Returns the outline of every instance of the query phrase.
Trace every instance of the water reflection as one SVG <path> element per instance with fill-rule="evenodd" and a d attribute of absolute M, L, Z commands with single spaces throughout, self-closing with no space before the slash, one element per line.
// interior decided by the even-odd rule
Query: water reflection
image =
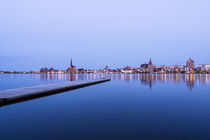
<path fill-rule="evenodd" d="M 103 78 L 107 78 L 111 77 L 109 75 L 97 74 L 40 74 L 40 79 L 43 80 L 63 80 L 68 81 L 83 80 L 87 80 L 96 79 Z"/>
<path fill-rule="evenodd" d="M 150 88 L 151 89 L 154 83 L 155 84 L 156 82 L 163 83 L 169 82 L 185 84 L 190 90 L 194 88 L 196 84 L 210 84 L 210 75 L 208 74 L 40 74 L 40 78 L 43 80 L 52 80 L 54 79 L 71 81 L 80 80 L 86 80 L 102 78 L 110 78 L 113 80 L 123 80 L 128 82 L 135 81 L 139 81 L 142 83 L 140 84 L 148 85 Z"/>

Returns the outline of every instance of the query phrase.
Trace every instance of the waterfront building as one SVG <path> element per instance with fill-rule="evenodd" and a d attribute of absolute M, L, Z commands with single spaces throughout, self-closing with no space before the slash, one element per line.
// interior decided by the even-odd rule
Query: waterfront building
<path fill-rule="evenodd" d="M 156 67 L 156 72 L 159 73 L 166 73 L 166 67 L 164 65 Z"/>
<path fill-rule="evenodd" d="M 156 66 L 154 65 L 153 64 L 152 59 L 151 61 L 151 57 L 148 64 L 146 64 L 146 63 L 141 65 L 141 67 L 140 71 L 147 72 L 153 72 L 155 70 Z"/>
<path fill-rule="evenodd" d="M 66 73 L 65 72 L 64 70 L 58 70 L 57 73 L 62 74 Z"/>
<path fill-rule="evenodd" d="M 104 69 L 104 73 L 109 73 L 110 71 L 107 65 Z"/>
<path fill-rule="evenodd" d="M 145 64 L 141 64 L 141 68 L 146 69 L 148 68 L 148 63 L 147 65 L 145 61 Z"/>
<path fill-rule="evenodd" d="M 133 71 L 132 67 L 128 66 L 124 67 L 126 68 L 121 69 L 121 72 L 124 73 L 133 73 Z"/>
<path fill-rule="evenodd" d="M 46 67 L 47 68 L 42 68 L 40 69 L 40 73 L 48 73 L 48 68 Z"/>
<path fill-rule="evenodd" d="M 150 59 L 150 60 L 148 64 L 148 68 L 147 68 L 149 72 L 153 72 L 155 70 L 156 66 L 154 65 L 153 64 L 151 58 Z"/>
<path fill-rule="evenodd" d="M 71 58 L 70 65 L 70 66 L 67 70 L 68 74 L 69 73 L 75 74 L 78 73 L 77 68 L 76 70 L 76 66 L 73 65 L 72 59 Z"/>
<path fill-rule="evenodd" d="M 199 66 L 199 70 L 202 71 L 210 71 L 210 64 L 200 64 Z"/>
<path fill-rule="evenodd" d="M 57 70 L 52 67 L 48 69 L 47 67 L 45 68 L 41 68 L 39 72 L 37 72 L 34 71 L 33 73 L 39 73 L 40 72 L 41 73 L 58 73 L 60 71 L 58 70 Z"/>
<path fill-rule="evenodd" d="M 174 65 L 169 67 L 170 71 L 168 72 L 176 73 L 180 73 L 184 71 L 185 71 L 185 66 L 179 65 Z"/>
<path fill-rule="evenodd" d="M 85 74 L 83 73 L 87 73 L 87 70 L 83 69 L 85 68 L 80 68 L 79 70 L 78 68 L 78 73 Z"/>
<path fill-rule="evenodd" d="M 186 68 L 189 70 L 196 68 L 195 67 L 195 62 L 190 58 L 191 59 L 187 60 L 186 64 Z"/>
<path fill-rule="evenodd" d="M 53 67 L 52 66 L 49 70 L 49 73 L 54 73 L 55 71 Z"/>

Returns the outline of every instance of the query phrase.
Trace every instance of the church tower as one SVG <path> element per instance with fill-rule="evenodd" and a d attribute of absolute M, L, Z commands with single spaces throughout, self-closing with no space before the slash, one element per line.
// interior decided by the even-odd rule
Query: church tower
<path fill-rule="evenodd" d="M 72 59 L 71 59 L 70 63 L 70 67 L 72 67 L 73 66 Z"/>
<path fill-rule="evenodd" d="M 147 68 L 149 72 L 153 72 L 155 69 L 155 64 L 154 66 L 150 57 L 150 60 L 148 64 Z"/>
<path fill-rule="evenodd" d="M 150 57 L 149 65 L 153 65 L 151 58 Z"/>
<path fill-rule="evenodd" d="M 195 63 L 191 58 L 191 56 L 188 61 L 187 59 L 186 66 L 186 67 L 190 69 L 194 69 L 195 67 Z"/>
<path fill-rule="evenodd" d="M 74 74 L 78 73 L 77 69 L 76 68 L 73 64 L 72 59 L 70 61 L 70 66 L 67 70 L 68 73 L 73 73 Z"/>

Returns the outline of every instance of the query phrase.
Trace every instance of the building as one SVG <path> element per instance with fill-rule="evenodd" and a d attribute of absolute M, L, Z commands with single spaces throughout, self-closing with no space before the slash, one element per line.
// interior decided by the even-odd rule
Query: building
<path fill-rule="evenodd" d="M 186 68 L 190 69 L 194 69 L 195 67 L 195 62 L 190 58 L 191 59 L 187 60 L 186 64 Z"/>
<path fill-rule="evenodd" d="M 152 59 L 151 61 L 151 57 L 148 64 L 146 64 L 146 63 L 141 65 L 141 69 L 143 69 L 145 71 L 149 72 L 153 72 L 155 70 L 156 66 L 154 65 L 153 64 Z"/>
<path fill-rule="evenodd" d="M 104 73 L 109 73 L 110 70 L 109 69 L 107 65 L 104 69 Z"/>
<path fill-rule="evenodd" d="M 166 70 L 168 71 L 166 72 L 173 73 L 185 73 L 185 66 L 181 65 L 173 65 L 171 66 L 167 66 Z"/>
<path fill-rule="evenodd" d="M 129 66 L 124 67 L 126 68 L 121 69 L 121 72 L 124 73 L 133 73 L 133 68 Z"/>
<path fill-rule="evenodd" d="M 77 68 L 76 70 L 76 66 L 73 65 L 72 59 L 71 58 L 70 66 L 67 70 L 67 73 L 75 74 L 78 73 Z"/>
<path fill-rule="evenodd" d="M 141 68 L 146 69 L 148 68 L 148 63 L 147 65 L 145 61 L 145 64 L 141 64 Z"/>
<path fill-rule="evenodd" d="M 57 70 L 52 67 L 48 69 L 47 67 L 45 68 L 41 68 L 39 72 L 38 71 L 37 73 L 41 72 L 39 73 L 52 73 L 50 74 L 54 73 L 58 73 L 60 71 L 58 70 Z M 35 72 L 33 72 L 35 73 L 37 72 Z"/>
<path fill-rule="evenodd" d="M 203 64 L 199 65 L 200 72 L 201 71 L 210 71 L 210 64 Z"/>
<path fill-rule="evenodd" d="M 150 60 L 148 64 L 148 69 L 149 71 L 153 71 L 155 67 L 152 62 L 151 57 Z"/>
<path fill-rule="evenodd" d="M 150 60 L 148 64 L 147 70 L 149 71 L 147 72 L 153 72 L 155 70 L 156 66 L 154 65 L 153 64 L 151 58 L 150 59 Z"/>
<path fill-rule="evenodd" d="M 40 73 L 48 73 L 48 71 L 49 71 L 47 67 L 46 68 L 42 68 L 40 69 Z"/>
<path fill-rule="evenodd" d="M 83 73 L 87 73 L 87 70 L 83 69 L 85 68 L 80 68 L 79 70 L 78 68 L 78 73 L 85 74 Z"/>

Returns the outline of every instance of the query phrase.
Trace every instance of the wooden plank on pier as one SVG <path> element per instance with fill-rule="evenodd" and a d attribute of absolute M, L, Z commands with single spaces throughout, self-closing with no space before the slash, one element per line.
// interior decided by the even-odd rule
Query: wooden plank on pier
<path fill-rule="evenodd" d="M 9 104 L 22 101 L 28 100 L 48 95 L 66 91 L 92 85 L 97 84 L 104 82 L 110 81 L 110 79 L 98 79 L 96 80 L 86 80 L 67 82 L 54 84 L 50 84 L 37 86 L 20 88 L 16 89 L 11 89 L 3 91 L 0 91 L 0 104 L 3 105 Z"/>

